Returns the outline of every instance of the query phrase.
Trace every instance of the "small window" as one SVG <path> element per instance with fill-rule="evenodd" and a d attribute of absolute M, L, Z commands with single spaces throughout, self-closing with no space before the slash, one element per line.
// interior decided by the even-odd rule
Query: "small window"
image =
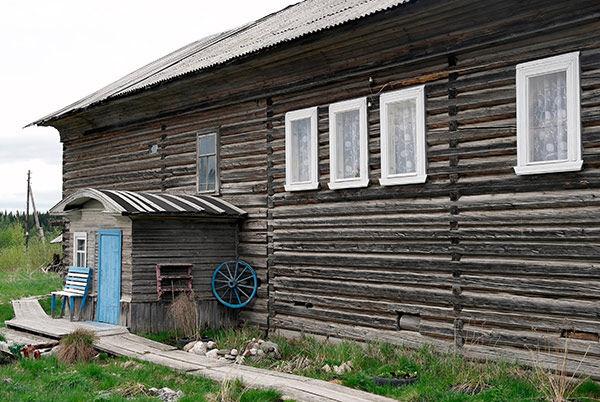
<path fill-rule="evenodd" d="M 368 147 L 366 98 L 358 99 L 331 104 L 329 108 L 330 172 L 329 189 L 337 189 L 363 187 L 367 187 L 369 182 L 368 173 Z"/>
<path fill-rule="evenodd" d="M 87 232 L 75 232 L 73 236 L 73 264 L 78 267 L 86 267 L 87 261 Z"/>
<path fill-rule="evenodd" d="M 383 94 L 380 98 L 381 144 L 381 176 L 380 181 L 381 185 L 395 185 L 426 182 L 426 164 L 424 86 L 417 87 Z"/>
<path fill-rule="evenodd" d="M 216 192 L 218 189 L 218 164 L 217 133 L 211 133 L 209 134 L 199 134 L 197 139 L 198 147 L 198 164 L 197 168 L 198 184 L 198 192 Z"/>
<path fill-rule="evenodd" d="M 581 170 L 582 165 L 581 152 L 579 51 L 517 65 L 516 70 L 517 100 L 517 164 L 514 171 L 520 175 Z"/>
<path fill-rule="evenodd" d="M 286 165 L 286 178 L 285 191 L 309 190 L 318 188 L 318 136 L 317 107 L 310 108 L 286 113 L 285 133 Z"/>

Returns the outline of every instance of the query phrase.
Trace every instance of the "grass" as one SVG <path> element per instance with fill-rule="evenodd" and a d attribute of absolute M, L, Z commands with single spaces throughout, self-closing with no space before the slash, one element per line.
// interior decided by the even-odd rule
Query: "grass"
<path fill-rule="evenodd" d="M 12 245 L 5 246 L 0 249 L 0 271 L 24 271 L 29 272 L 38 270 L 53 261 L 53 254 L 61 254 L 61 244 L 48 244 L 44 246 L 38 238 L 33 238 L 27 249 L 24 250 L 23 243 L 16 243 Z"/>
<path fill-rule="evenodd" d="M 44 247 L 37 239 L 33 239 L 26 251 L 22 244 L 17 244 L 6 246 L 0 250 L 0 326 L 4 326 L 4 321 L 12 319 L 14 315 L 10 301 L 19 299 L 23 297 L 49 294 L 51 291 L 62 289 L 62 280 L 58 273 L 44 273 L 39 268 L 45 266 L 52 261 L 53 253 L 60 253 L 60 245 L 56 244 L 52 245 L 48 244 Z M 50 299 L 39 300 L 48 313 L 50 309 Z"/>
<path fill-rule="evenodd" d="M 321 379 L 393 398 L 402 401 L 445 401 L 449 402 L 470 401 L 505 402 L 514 401 L 552 401 L 543 391 L 544 379 L 534 371 L 525 369 L 514 362 L 495 360 L 480 362 L 468 360 L 459 355 L 439 353 L 426 346 L 418 351 L 395 345 L 380 343 L 359 344 L 355 342 L 346 341 L 336 345 L 319 342 L 313 338 L 287 339 L 275 337 L 271 339 L 281 346 L 283 357 L 281 361 L 264 360 L 258 363 L 246 363 L 259 367 Z M 247 327 L 239 329 L 216 330 L 204 331 L 201 335 L 213 338 L 220 348 L 236 348 L 241 350 L 247 339 L 263 337 L 259 330 Z M 372 376 L 391 377 L 397 375 L 416 373 L 420 380 L 406 387 L 377 386 Z M 583 382 L 570 397 L 574 400 L 600 400 L 600 385 L 590 380 Z M 338 366 L 345 362 L 351 362 L 352 371 L 340 375 L 323 370 L 324 365 Z M 162 333 L 149 337 L 163 342 L 173 340 L 174 333 Z"/>
<path fill-rule="evenodd" d="M 152 387 L 160 388 L 168 387 L 176 391 L 181 390 L 187 395 L 179 402 L 204 401 L 216 401 L 215 397 L 220 391 L 219 384 L 201 377 L 187 375 L 156 365 L 122 358 L 118 359 L 107 358 L 88 363 L 67 364 L 59 362 L 56 357 L 47 357 L 39 360 L 21 359 L 16 363 L 0 366 L 0 401 L 39 401 L 42 394 L 44 401 L 66 401 L 142 401 L 159 400 L 149 394 L 148 389 Z M 233 400 L 247 402 L 274 402 L 280 400 L 281 395 L 274 391 L 248 390 L 242 395 L 245 388 L 239 386 L 233 393 Z"/>
<path fill-rule="evenodd" d="M 5 304 L 10 302 L 10 300 L 14 300 L 29 296 L 49 294 L 52 291 L 62 289 L 62 280 L 58 273 L 45 273 L 40 270 L 32 270 L 4 271 L 0 270 L 0 304 Z"/>
<path fill-rule="evenodd" d="M 23 297 L 48 294 L 52 291 L 62 289 L 62 280 L 58 273 L 48 273 L 46 274 L 39 270 L 31 271 L 24 270 L 14 271 L 4 271 L 0 270 L 0 326 L 4 326 L 4 321 L 12 319 L 15 316 L 9 300 L 16 300 Z M 40 299 L 40 303 L 47 313 L 50 313 L 50 297 Z"/>

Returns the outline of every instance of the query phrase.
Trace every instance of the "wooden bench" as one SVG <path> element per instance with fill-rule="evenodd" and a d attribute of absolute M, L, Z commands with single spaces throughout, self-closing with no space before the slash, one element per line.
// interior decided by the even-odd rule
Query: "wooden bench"
<path fill-rule="evenodd" d="M 63 290 L 60 291 L 52 292 L 51 315 L 53 319 L 55 316 L 56 296 L 62 296 L 63 300 L 59 317 L 63 317 L 66 301 L 68 297 L 70 310 L 70 321 L 73 321 L 73 314 L 74 306 L 73 299 L 78 298 L 82 298 L 80 307 L 79 318 L 81 317 L 81 313 L 84 309 L 86 300 L 92 277 L 92 268 L 82 267 L 70 267 L 67 274 L 65 284 Z"/>

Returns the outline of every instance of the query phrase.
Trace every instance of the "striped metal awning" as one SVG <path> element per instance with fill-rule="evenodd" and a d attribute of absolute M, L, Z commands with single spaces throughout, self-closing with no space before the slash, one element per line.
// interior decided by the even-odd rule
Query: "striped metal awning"
<path fill-rule="evenodd" d="M 79 208 L 88 201 L 95 200 L 101 203 L 104 207 L 104 212 L 126 215 L 197 215 L 231 217 L 242 217 L 246 215 L 245 211 L 221 199 L 206 195 L 198 195 L 142 192 L 115 190 L 100 190 L 87 188 L 78 190 L 66 197 L 50 209 L 50 213 L 60 215 Z"/>

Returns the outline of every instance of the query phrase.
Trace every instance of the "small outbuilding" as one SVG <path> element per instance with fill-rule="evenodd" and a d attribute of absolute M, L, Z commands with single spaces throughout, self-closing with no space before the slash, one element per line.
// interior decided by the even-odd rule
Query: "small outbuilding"
<path fill-rule="evenodd" d="M 66 265 L 93 267 L 94 279 L 90 299 L 82 316 L 88 319 L 126 326 L 136 332 L 152 332 L 167 329 L 172 325 L 168 310 L 172 298 L 182 292 L 193 291 L 198 303 L 200 316 L 206 325 L 225 325 L 235 319 L 235 311 L 218 304 L 211 291 L 211 274 L 222 262 L 237 259 L 237 236 L 239 220 L 246 215 L 245 211 L 221 199 L 205 195 L 183 195 L 94 189 L 86 188 L 72 193 L 51 209 L 51 213 L 67 216 L 69 222 L 63 237 Z"/>

